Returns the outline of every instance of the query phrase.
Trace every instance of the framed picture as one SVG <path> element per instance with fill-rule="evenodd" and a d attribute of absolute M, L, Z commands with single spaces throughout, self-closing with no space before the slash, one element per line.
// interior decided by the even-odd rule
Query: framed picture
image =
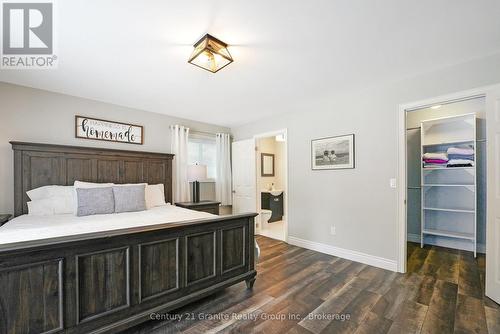
<path fill-rule="evenodd" d="M 355 168 L 355 161 L 354 134 L 345 135 L 311 140 L 311 164 L 313 170 L 338 169 L 351 169 Z"/>
<path fill-rule="evenodd" d="M 135 144 L 142 145 L 143 141 L 144 131 L 143 126 L 132 124 L 111 121 L 87 117 L 77 115 L 75 118 L 75 137 L 79 138 L 95 140 L 108 141 Z"/>

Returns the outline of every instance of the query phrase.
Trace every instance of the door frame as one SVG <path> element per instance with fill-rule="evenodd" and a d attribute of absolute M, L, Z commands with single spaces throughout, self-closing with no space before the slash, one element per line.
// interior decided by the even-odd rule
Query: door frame
<path fill-rule="evenodd" d="M 398 110 L 397 148 L 398 164 L 398 170 L 397 205 L 398 229 L 398 263 L 397 268 L 398 272 L 405 273 L 407 269 L 407 207 L 406 203 L 407 193 L 407 175 L 406 170 L 407 166 L 406 133 L 406 112 L 418 109 L 429 107 L 433 105 L 450 103 L 478 97 L 485 97 L 490 89 L 498 85 L 490 85 L 477 88 L 439 96 L 408 103 L 400 104 Z"/>
<path fill-rule="evenodd" d="M 283 159 L 285 163 L 284 174 L 284 181 L 286 194 L 284 196 L 284 217 L 285 215 L 284 224 L 284 242 L 288 243 L 289 209 L 289 180 L 288 176 L 289 172 L 288 149 L 288 128 L 282 128 L 284 129 L 275 130 L 267 132 L 254 135 L 253 138 L 255 147 L 257 147 L 257 139 L 275 136 L 281 134 L 285 134 L 285 144 L 284 155 Z M 261 189 L 256 189 L 256 198 L 257 202 L 260 198 L 259 194 Z M 256 185 L 258 176 L 256 173 L 255 177 Z M 256 207 L 260 207 L 256 203 Z M 255 170 L 257 171 L 257 167 Z"/>

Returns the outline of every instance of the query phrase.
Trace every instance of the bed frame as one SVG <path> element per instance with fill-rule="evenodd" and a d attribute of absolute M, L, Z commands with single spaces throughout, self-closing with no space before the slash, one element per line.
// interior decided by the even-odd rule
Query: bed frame
<path fill-rule="evenodd" d="M 125 229 L 0 246 L 0 333 L 10 334 L 23 333 L 115 333 L 150 319 L 152 314 L 168 312 L 239 282 L 246 281 L 248 289 L 252 287 L 255 280 L 254 257 L 254 213 L 240 215 L 224 216 L 202 220 Z M 49 184 L 70 185 L 76 180 L 99 182 L 130 183 L 141 182 L 164 183 L 166 200 L 172 202 L 172 154 L 165 154 L 16 142 L 11 142 L 14 153 L 14 179 L 15 215 L 27 213 L 27 190 Z"/>

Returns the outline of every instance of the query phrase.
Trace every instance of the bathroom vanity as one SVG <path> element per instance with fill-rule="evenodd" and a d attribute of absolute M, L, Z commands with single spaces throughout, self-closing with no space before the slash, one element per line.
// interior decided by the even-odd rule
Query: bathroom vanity
<path fill-rule="evenodd" d="M 279 221 L 283 219 L 283 214 L 284 210 L 283 205 L 283 191 L 261 191 L 261 209 L 271 210 L 272 212 L 271 218 L 268 221 L 268 223 Z"/>

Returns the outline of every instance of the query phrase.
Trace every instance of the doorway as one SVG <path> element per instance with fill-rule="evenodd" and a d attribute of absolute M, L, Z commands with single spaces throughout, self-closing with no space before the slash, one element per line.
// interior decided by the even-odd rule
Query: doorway
<path fill-rule="evenodd" d="M 420 239 L 417 249 L 423 247 L 433 247 L 439 240 L 448 242 L 439 246 L 453 248 L 457 252 L 462 252 L 463 246 L 468 244 L 467 250 L 486 253 L 485 295 L 500 303 L 500 270 L 498 270 L 500 235 L 500 153 L 500 85 L 495 85 L 403 105 L 399 109 L 398 172 L 398 215 L 399 225 L 398 272 L 407 272 L 407 241 L 411 242 L 415 237 L 415 224 L 411 225 L 418 212 L 409 206 L 416 204 L 420 211 Z M 424 153 L 451 153 L 446 149 L 423 149 L 438 144 L 463 144 L 471 141 L 469 137 L 463 139 L 459 134 L 472 124 L 475 128 L 475 134 L 472 139 L 473 143 L 468 143 L 474 151 L 461 153 L 473 153 L 474 159 L 478 158 L 477 165 L 471 166 L 462 161 L 456 166 L 466 170 L 441 170 L 437 172 L 423 168 L 443 168 L 443 165 L 433 166 L 425 163 L 443 163 L 439 161 L 423 161 Z M 406 131 L 411 130 L 411 118 L 418 114 L 410 114 L 430 108 L 434 112 L 442 111 L 438 119 L 434 118 L 420 123 L 420 138 L 414 136 L 413 141 L 420 139 L 420 150 L 413 154 L 408 147 L 408 141 L 412 140 Z M 472 104 L 481 105 L 483 111 L 467 109 L 465 114 L 453 116 L 461 119 L 461 126 L 450 126 L 450 114 L 446 115 L 444 106 L 463 106 Z M 448 140 L 433 142 L 433 135 L 442 130 L 446 132 L 446 128 L 455 129 Z M 420 169 L 420 180 L 412 179 L 409 165 L 412 159 L 416 159 Z M 455 190 L 461 189 L 461 196 L 451 193 L 439 195 L 437 190 L 428 191 L 443 185 Z M 450 235 L 448 227 L 473 227 L 463 234 Z M 466 225 L 465 214 L 476 216 L 476 226 L 472 226 L 470 222 Z M 472 115 L 477 119 L 475 124 L 470 120 L 464 120 Z M 420 191 L 420 196 L 409 193 L 413 191 Z M 462 249 L 456 239 L 462 239 Z M 458 173 L 462 176 L 451 176 L 451 173 Z M 431 222 L 430 226 L 426 225 L 426 218 Z M 469 195 L 475 187 L 474 196 Z M 426 158 L 441 158 L 433 155 Z M 461 218 L 449 219 L 453 215 Z M 427 211 L 441 211 L 428 214 Z M 474 207 L 468 206 L 472 201 Z"/>
<path fill-rule="evenodd" d="M 287 205 L 288 191 L 287 172 L 288 168 L 287 157 L 287 135 L 286 130 L 280 130 L 261 134 L 254 136 L 256 156 L 255 154 L 256 184 L 256 207 L 259 214 L 256 218 L 256 234 L 283 241 L 287 241 Z"/>
<path fill-rule="evenodd" d="M 287 129 L 283 129 L 256 135 L 251 139 L 241 140 L 233 142 L 232 147 L 233 200 L 232 214 L 237 214 L 245 212 L 255 212 L 259 215 L 255 219 L 255 233 L 261 235 L 286 242 L 288 238 L 288 154 Z"/>
<path fill-rule="evenodd" d="M 451 101 L 406 111 L 407 162 L 407 241 L 423 245 L 431 245 L 454 249 L 471 251 L 476 258 L 477 253 L 485 253 L 486 225 L 486 142 L 485 96 L 455 101 Z"/>

